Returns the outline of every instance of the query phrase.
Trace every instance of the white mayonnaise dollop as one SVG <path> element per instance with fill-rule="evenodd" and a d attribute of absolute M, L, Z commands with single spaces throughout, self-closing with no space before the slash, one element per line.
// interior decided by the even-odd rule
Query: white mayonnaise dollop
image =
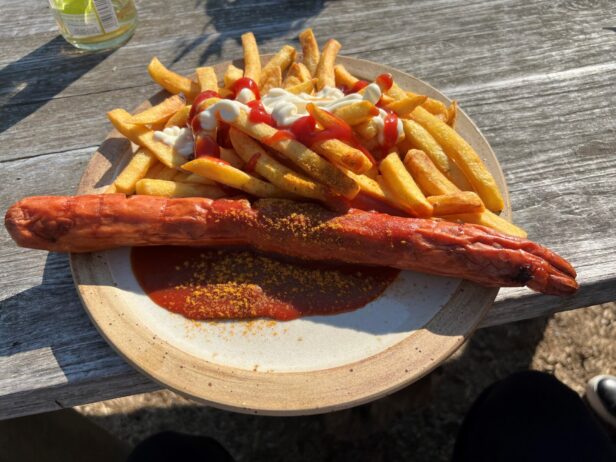
<path fill-rule="evenodd" d="M 265 109 L 274 119 L 279 126 L 290 126 L 298 119 L 308 115 L 306 104 L 312 103 L 321 108 L 330 112 L 353 103 L 365 100 L 375 104 L 381 99 L 381 89 L 375 82 L 365 87 L 363 94 L 353 93 L 345 96 L 343 92 L 336 88 L 326 87 L 314 95 L 303 93 L 297 95 L 280 88 L 274 88 L 261 98 L 262 103 Z M 378 108 L 380 113 L 373 118 L 378 128 L 378 140 L 381 145 L 384 141 L 383 130 L 385 118 L 387 114 L 383 109 Z M 397 129 L 399 139 L 403 133 L 402 121 L 398 120 Z"/>
<path fill-rule="evenodd" d="M 170 126 L 161 131 L 154 131 L 154 139 L 174 148 L 174 150 L 184 157 L 189 157 L 193 152 L 193 137 L 192 130 L 186 127 L 182 128 L 175 126 Z"/>
<path fill-rule="evenodd" d="M 201 128 L 206 131 L 214 131 L 217 126 L 217 116 L 223 121 L 228 123 L 236 120 L 240 114 L 241 109 L 249 113 L 250 108 L 241 102 L 232 100 L 222 99 L 215 103 L 199 113 L 199 119 Z"/>

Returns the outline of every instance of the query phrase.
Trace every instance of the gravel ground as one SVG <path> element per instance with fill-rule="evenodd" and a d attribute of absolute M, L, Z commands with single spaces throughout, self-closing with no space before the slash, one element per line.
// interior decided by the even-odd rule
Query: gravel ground
<path fill-rule="evenodd" d="M 189 401 L 169 391 L 160 391 L 83 406 L 76 409 L 121 439 L 133 444 L 153 433 L 168 430 L 212 436 L 225 445 L 238 461 L 369 461 L 449 461 L 456 433 L 465 413 L 483 388 L 515 371 L 533 369 L 549 372 L 582 395 L 587 379 L 601 373 L 616 375 L 616 303 L 609 303 L 538 319 L 479 330 L 455 356 L 427 378 L 391 396 L 358 408 L 320 416 L 281 418 L 241 415 L 209 408 Z"/>

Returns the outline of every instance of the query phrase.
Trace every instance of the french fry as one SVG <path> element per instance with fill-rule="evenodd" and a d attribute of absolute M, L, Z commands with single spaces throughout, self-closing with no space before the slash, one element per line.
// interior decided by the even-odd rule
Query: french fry
<path fill-rule="evenodd" d="M 289 69 L 283 81 L 283 88 L 288 88 L 313 79 L 309 71 L 304 64 L 300 63 L 293 63 Z"/>
<path fill-rule="evenodd" d="M 429 196 L 438 195 L 448 195 L 460 192 L 460 189 L 454 184 L 438 169 L 430 158 L 423 150 L 411 149 L 406 154 L 404 160 L 404 165 L 410 172 L 424 194 Z"/>
<path fill-rule="evenodd" d="M 281 189 L 285 190 L 297 195 L 326 202 L 332 196 L 326 187 L 304 176 L 299 174 L 288 168 L 270 156 L 264 148 L 256 141 L 244 133 L 234 128 L 230 129 L 230 139 L 237 153 L 246 164 L 253 164 L 254 171 Z"/>
<path fill-rule="evenodd" d="M 169 118 L 165 124 L 165 128 L 173 126 L 183 127 L 187 125 L 189 113 L 190 115 L 191 105 L 185 105 L 173 115 Z"/>
<path fill-rule="evenodd" d="M 312 92 L 316 85 L 317 79 L 311 79 L 313 80 L 306 81 L 291 87 L 286 88 L 287 91 L 294 94 L 306 93 L 309 94 Z"/>
<path fill-rule="evenodd" d="M 401 100 L 407 97 L 414 97 L 419 96 L 421 95 L 412 94 L 408 94 L 402 89 L 394 82 L 390 88 L 387 92 L 387 95 L 391 97 L 395 100 Z"/>
<path fill-rule="evenodd" d="M 454 127 L 457 119 L 458 108 L 457 101 L 453 100 L 447 111 L 448 113 L 448 117 L 446 121 L 446 122 L 449 126 Z"/>
<path fill-rule="evenodd" d="M 501 217 L 487 210 L 483 212 L 479 213 L 451 214 L 440 217 L 449 221 L 458 221 L 486 226 L 500 232 L 514 236 L 524 238 L 528 237 L 526 231 L 518 227 Z"/>
<path fill-rule="evenodd" d="M 415 216 L 422 217 L 428 217 L 432 215 L 432 205 L 428 202 L 410 174 L 407 170 L 397 154 L 393 153 L 386 156 L 381 162 L 379 167 L 385 182 L 390 188 L 393 194 L 412 210 Z"/>
<path fill-rule="evenodd" d="M 236 81 L 243 77 L 243 71 L 239 68 L 233 65 L 234 64 L 229 64 L 225 72 L 223 77 L 224 83 L 225 88 L 231 90 L 233 87 Z"/>
<path fill-rule="evenodd" d="M 220 148 L 220 158 L 228 163 L 232 166 L 236 168 L 240 169 L 244 166 L 244 162 L 241 157 L 238 156 L 237 152 L 233 149 L 224 148 Z"/>
<path fill-rule="evenodd" d="M 448 118 L 448 110 L 446 105 L 442 102 L 438 100 L 432 98 L 428 98 L 422 105 L 422 107 L 432 114 L 438 116 L 441 120 L 446 121 Z M 406 92 L 410 96 L 416 96 L 418 95 L 412 92 Z"/>
<path fill-rule="evenodd" d="M 144 178 L 151 179 L 157 179 L 159 174 L 165 167 L 164 165 L 157 160 L 156 161 L 150 168 L 147 172 Z"/>
<path fill-rule="evenodd" d="M 355 131 L 356 130 L 359 135 L 365 140 L 376 139 L 378 132 L 378 127 L 373 120 L 369 120 L 353 127 Z"/>
<path fill-rule="evenodd" d="M 260 81 L 261 75 L 261 63 L 260 56 L 256 40 L 254 35 L 251 31 L 246 33 L 242 34 L 241 39 L 243 48 L 244 62 L 244 69 L 243 76 L 251 79 L 257 83 Z"/>
<path fill-rule="evenodd" d="M 338 139 L 334 138 L 316 142 L 309 147 L 337 165 L 358 174 L 364 173 L 372 167 L 372 162 L 363 152 L 349 145 Z M 306 106 L 308 112 L 325 128 L 335 127 L 339 127 L 343 121 L 332 114 L 311 103 Z M 347 130 L 351 131 L 350 126 Z"/>
<path fill-rule="evenodd" d="M 336 84 L 334 70 L 335 61 L 338 53 L 342 45 L 336 39 L 329 39 L 323 48 L 315 74 L 318 80 L 317 85 L 317 90 L 320 90 L 327 86 L 331 87 L 335 87 Z"/>
<path fill-rule="evenodd" d="M 303 63 L 309 71 L 311 76 L 315 76 L 320 59 L 320 54 L 318 44 L 311 28 L 308 28 L 299 34 L 299 40 L 302 46 Z"/>
<path fill-rule="evenodd" d="M 149 151 L 144 148 L 139 148 L 122 171 L 114 181 L 114 183 L 117 192 L 121 192 L 127 194 L 133 194 L 135 190 L 135 186 L 138 181 L 146 176 L 147 173 L 154 164 L 158 162 L 157 158 Z"/>
<path fill-rule="evenodd" d="M 254 123 L 248 120 L 248 115 L 241 110 L 239 116 L 233 121 L 227 123 L 279 152 L 307 173 L 314 178 L 331 187 L 331 189 L 348 198 L 353 198 L 359 191 L 357 184 L 336 167 L 308 148 L 294 139 L 284 138 L 277 139 L 278 130 L 264 123 Z"/>
<path fill-rule="evenodd" d="M 191 183 L 182 183 L 173 181 L 153 179 L 141 179 L 136 184 L 136 190 L 137 194 L 170 197 L 205 197 L 213 199 L 224 197 L 226 195 L 222 189 L 217 186 Z"/>
<path fill-rule="evenodd" d="M 155 179 L 164 180 L 170 181 L 174 179 L 177 174 L 180 173 L 178 170 L 174 169 L 164 166 L 158 173 L 158 174 Z"/>
<path fill-rule="evenodd" d="M 225 185 L 245 192 L 258 197 L 283 198 L 295 197 L 290 194 L 269 183 L 261 180 L 218 159 L 206 157 L 201 157 L 183 165 L 183 169 L 205 177 Z"/>
<path fill-rule="evenodd" d="M 118 192 L 116 187 L 113 183 L 107 187 L 103 193 L 104 194 L 114 194 Z"/>
<path fill-rule="evenodd" d="M 271 88 L 282 87 L 282 73 L 280 67 L 271 67 L 263 70 L 261 74 L 261 84 L 259 90 L 265 95 Z"/>
<path fill-rule="evenodd" d="M 462 171 L 489 210 L 496 211 L 502 210 L 504 206 L 504 201 L 495 180 L 485 166 L 480 158 L 474 150 L 454 129 L 422 107 L 418 107 L 412 112 L 412 117 L 426 129 L 443 148 L 445 152 L 457 165 Z"/>
<path fill-rule="evenodd" d="M 187 172 L 188 174 L 185 178 L 184 182 L 189 183 L 194 183 L 210 185 L 215 185 L 216 183 L 214 181 L 196 174 Z"/>
<path fill-rule="evenodd" d="M 337 86 L 343 86 L 349 89 L 351 89 L 356 85 L 359 80 L 351 74 L 348 71 L 343 65 L 339 64 L 334 66 L 335 81 Z"/>
<path fill-rule="evenodd" d="M 369 196 L 382 201 L 393 207 L 403 211 L 414 216 L 414 211 L 404 203 L 397 198 L 387 187 L 383 187 L 378 181 L 364 174 L 360 175 L 355 174 L 349 171 L 346 171 L 347 175 L 350 177 L 359 185 L 362 192 Z M 378 175 L 374 178 L 378 179 Z"/>
<path fill-rule="evenodd" d="M 378 109 L 370 101 L 360 101 L 334 109 L 333 114 L 352 126 L 358 125 L 368 121 L 373 117 L 379 115 Z"/>
<path fill-rule="evenodd" d="M 117 130 L 128 139 L 136 144 L 149 150 L 165 165 L 170 168 L 177 168 L 187 161 L 187 160 L 170 146 L 154 138 L 154 131 L 142 126 L 131 124 L 127 122 L 131 117 L 129 113 L 122 109 L 115 109 L 107 113 L 109 119 Z"/>
<path fill-rule="evenodd" d="M 290 66 L 295 59 L 296 53 L 295 48 L 289 45 L 286 45 L 281 48 L 281 50 L 272 57 L 267 64 L 263 67 L 261 77 L 259 83 L 260 89 L 264 83 L 264 76 L 267 75 L 267 71 L 271 68 L 279 67 L 282 74 Z"/>
<path fill-rule="evenodd" d="M 218 80 L 215 72 L 213 67 L 207 67 L 200 67 L 196 68 L 196 74 L 198 83 L 200 88 L 200 92 L 211 91 L 218 91 Z"/>
<path fill-rule="evenodd" d="M 386 108 L 395 112 L 398 116 L 403 117 L 407 117 L 418 106 L 424 103 L 427 99 L 427 97 L 422 95 L 418 95 L 412 97 L 410 96 L 394 101 L 386 105 Z"/>
<path fill-rule="evenodd" d="M 433 214 L 436 216 L 443 216 L 451 214 L 476 213 L 482 213 L 485 209 L 483 203 L 476 193 L 469 191 L 467 191 L 448 194 L 431 196 L 427 198 L 428 202 L 433 206 Z"/>
<path fill-rule="evenodd" d="M 178 95 L 173 95 L 160 103 L 130 117 L 127 122 L 136 125 L 145 125 L 161 123 L 165 122 L 185 105 L 184 99 Z"/>
<path fill-rule="evenodd" d="M 405 134 L 405 139 L 410 143 L 412 147 L 423 151 L 440 171 L 447 176 L 451 173 L 451 163 L 448 157 L 445 153 L 442 148 L 427 130 L 421 125 L 413 120 L 405 119 L 402 121 Z"/>
<path fill-rule="evenodd" d="M 150 62 L 147 69 L 152 79 L 166 90 L 173 94 L 183 93 L 190 102 L 200 91 L 200 88 L 198 84 L 190 79 L 180 75 L 168 69 L 155 57 Z"/>

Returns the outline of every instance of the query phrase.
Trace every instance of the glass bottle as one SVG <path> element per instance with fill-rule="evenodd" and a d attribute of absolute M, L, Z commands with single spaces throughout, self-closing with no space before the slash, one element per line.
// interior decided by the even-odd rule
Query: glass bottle
<path fill-rule="evenodd" d="M 52 11 L 63 37 L 70 43 L 78 48 L 88 50 L 100 50 L 118 47 L 130 39 L 137 25 L 137 12 L 133 0 L 49 0 Z"/>

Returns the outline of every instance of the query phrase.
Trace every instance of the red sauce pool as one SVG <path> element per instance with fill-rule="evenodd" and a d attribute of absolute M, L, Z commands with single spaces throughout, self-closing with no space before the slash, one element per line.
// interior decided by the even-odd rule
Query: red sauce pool
<path fill-rule="evenodd" d="M 388 268 L 282 259 L 241 248 L 164 247 L 136 247 L 132 249 L 131 258 L 132 269 L 141 287 L 155 303 L 173 312 L 179 313 L 190 319 L 241 319 L 263 317 L 279 320 L 290 320 L 305 316 L 334 314 L 358 309 L 378 297 L 398 275 L 399 270 Z"/>

